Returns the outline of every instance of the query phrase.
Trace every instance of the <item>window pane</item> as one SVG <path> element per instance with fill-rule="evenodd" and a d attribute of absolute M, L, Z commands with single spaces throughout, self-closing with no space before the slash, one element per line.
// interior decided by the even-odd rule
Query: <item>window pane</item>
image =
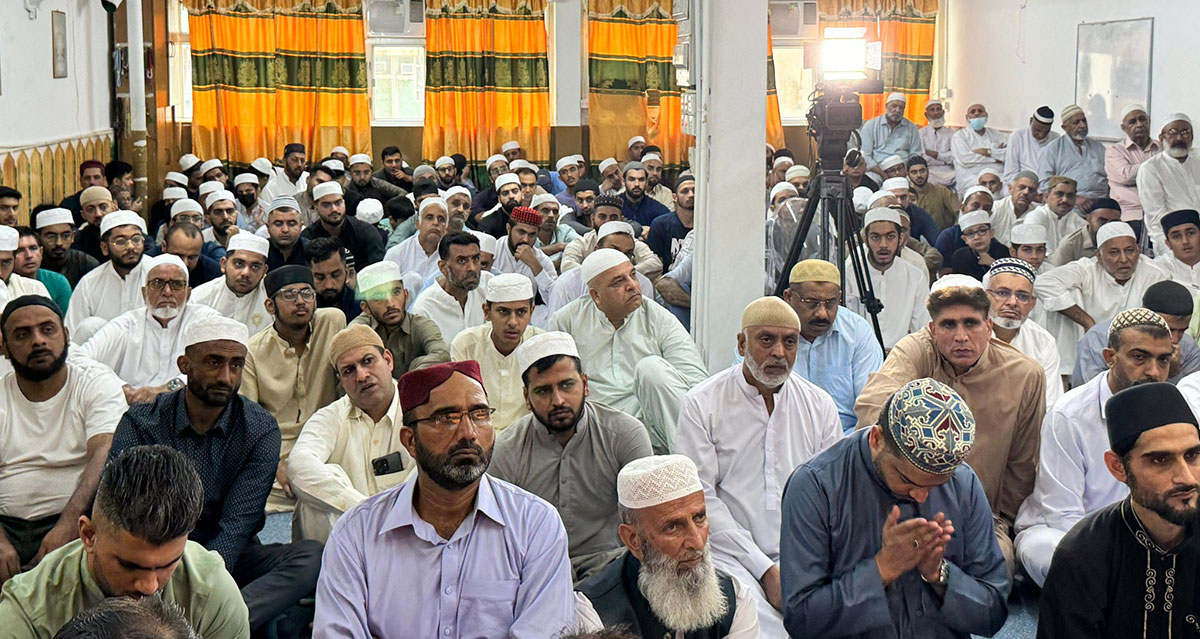
<path fill-rule="evenodd" d="M 177 121 L 188 122 L 192 121 L 192 64 L 190 46 L 189 42 L 179 42 L 169 45 L 171 51 L 170 62 L 170 105 L 175 108 L 175 117 Z"/>
<path fill-rule="evenodd" d="M 774 46 L 773 51 L 776 87 L 780 106 L 781 118 L 785 123 L 803 123 L 810 104 L 808 98 L 813 88 L 814 75 L 812 70 L 804 68 L 804 46 Z"/>
<path fill-rule="evenodd" d="M 412 2 L 408 0 L 370 0 L 366 5 L 366 19 L 368 34 L 384 36 L 419 35 L 424 34 L 424 3 L 419 0 Z M 406 16 L 411 16 L 412 20 L 406 20 Z"/>
<path fill-rule="evenodd" d="M 423 121 L 425 72 L 424 47 L 417 45 L 374 45 L 372 49 L 372 107 L 374 120 L 399 120 L 417 122 Z"/>

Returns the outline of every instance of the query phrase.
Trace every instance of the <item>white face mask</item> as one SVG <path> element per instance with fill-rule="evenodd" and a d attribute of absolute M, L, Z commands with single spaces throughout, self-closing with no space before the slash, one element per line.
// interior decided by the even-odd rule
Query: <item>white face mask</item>
<path fill-rule="evenodd" d="M 941 118 L 931 119 L 928 120 L 929 125 L 936 129 L 944 127 L 945 121 L 945 117 L 939 117 Z"/>

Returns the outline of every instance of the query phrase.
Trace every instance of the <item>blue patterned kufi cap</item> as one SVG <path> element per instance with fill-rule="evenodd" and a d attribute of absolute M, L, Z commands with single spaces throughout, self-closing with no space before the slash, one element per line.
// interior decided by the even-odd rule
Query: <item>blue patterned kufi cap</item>
<path fill-rule="evenodd" d="M 888 413 L 888 427 L 903 456 L 921 471 L 942 475 L 952 473 L 968 454 L 974 442 L 975 420 L 968 406 L 958 393 L 945 384 L 929 378 L 922 378 L 907 383 L 892 396 Z"/>

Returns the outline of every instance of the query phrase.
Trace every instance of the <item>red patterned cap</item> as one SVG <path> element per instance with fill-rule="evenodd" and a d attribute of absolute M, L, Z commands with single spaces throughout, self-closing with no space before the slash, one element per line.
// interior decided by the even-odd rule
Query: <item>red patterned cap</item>
<path fill-rule="evenodd" d="M 405 373 L 398 382 L 402 411 L 407 412 L 426 403 L 432 390 L 444 383 L 456 372 L 461 373 L 483 385 L 482 377 L 479 362 L 472 360 L 443 363 Z"/>
<path fill-rule="evenodd" d="M 532 208 L 521 206 L 516 206 L 510 214 L 510 221 L 513 223 L 521 223 L 536 226 L 540 226 L 543 220 L 543 216 Z"/>

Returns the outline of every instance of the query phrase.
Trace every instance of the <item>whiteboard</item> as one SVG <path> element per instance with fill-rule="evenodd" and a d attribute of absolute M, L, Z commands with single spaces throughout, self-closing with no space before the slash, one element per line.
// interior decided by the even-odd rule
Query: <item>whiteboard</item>
<path fill-rule="evenodd" d="M 1116 140 L 1125 136 L 1120 129 L 1120 114 L 1125 107 L 1138 103 L 1150 109 L 1152 54 L 1154 17 L 1126 20 L 1078 24 L 1077 33 L 1077 49 L 1075 83 L 1075 103 L 1082 107 L 1088 118 L 1090 136 Z"/>

